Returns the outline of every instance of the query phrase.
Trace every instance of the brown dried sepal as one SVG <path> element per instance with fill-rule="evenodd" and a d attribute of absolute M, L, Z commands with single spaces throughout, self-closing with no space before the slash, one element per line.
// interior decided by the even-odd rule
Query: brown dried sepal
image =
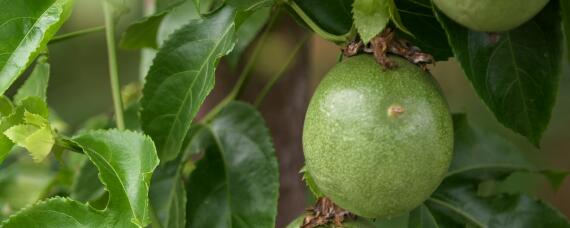
<path fill-rule="evenodd" d="M 333 224 L 337 227 L 341 227 L 345 219 L 356 219 L 356 215 L 353 214 L 339 207 L 335 204 L 329 199 L 325 197 L 319 197 L 317 201 L 314 206 L 306 210 L 310 213 L 304 218 L 301 228 L 312 228 L 317 227 L 322 225 Z"/>
<path fill-rule="evenodd" d="M 407 40 L 396 36 L 395 32 L 392 28 L 388 27 L 385 30 L 371 40 L 368 46 L 364 45 L 362 41 L 358 39 L 348 44 L 343 50 L 344 55 L 348 57 L 356 55 L 360 52 L 370 53 L 374 55 L 376 61 L 386 69 L 392 69 L 397 67 L 397 64 L 388 58 L 389 54 L 400 56 L 417 65 L 427 71 L 427 65 L 436 63 L 430 54 L 422 52 L 418 47 L 413 45 Z"/>

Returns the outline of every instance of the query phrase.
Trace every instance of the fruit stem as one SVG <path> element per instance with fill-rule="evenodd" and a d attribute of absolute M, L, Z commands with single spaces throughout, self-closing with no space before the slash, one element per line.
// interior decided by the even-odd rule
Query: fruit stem
<path fill-rule="evenodd" d="M 48 44 L 52 44 L 57 43 L 63 41 L 81 36 L 99 32 L 105 30 L 105 26 L 96 26 L 98 27 L 94 27 L 80 30 L 53 37 L 48 43 Z"/>
<path fill-rule="evenodd" d="M 310 34 L 305 34 L 305 35 L 297 44 L 293 49 L 293 50 L 290 54 L 285 62 L 285 63 L 281 68 L 270 80 L 262 89 L 255 101 L 254 104 L 258 108 L 262 102 L 267 94 L 282 76 L 293 62 L 293 61 L 298 53 L 301 49 L 307 42 L 311 36 Z"/>
<path fill-rule="evenodd" d="M 109 66 L 110 80 L 112 93 L 115 112 L 117 128 L 120 130 L 126 129 L 125 128 L 123 113 L 123 106 L 121 96 L 119 79 L 117 61 L 115 45 L 115 29 L 113 13 L 113 7 L 108 1 L 103 1 L 103 9 L 105 21 L 106 33 L 106 38 L 108 53 Z"/>
<path fill-rule="evenodd" d="M 227 104 L 236 99 L 243 89 L 243 86 L 249 77 L 250 73 L 260 54 L 262 48 L 266 42 L 267 38 L 275 23 L 280 13 L 281 7 L 279 3 L 275 8 L 273 13 L 272 13 L 267 25 L 264 30 L 259 39 L 255 47 L 244 68 L 240 74 L 236 83 L 228 95 L 209 112 L 202 120 L 202 122 L 207 123 L 221 111 Z"/>

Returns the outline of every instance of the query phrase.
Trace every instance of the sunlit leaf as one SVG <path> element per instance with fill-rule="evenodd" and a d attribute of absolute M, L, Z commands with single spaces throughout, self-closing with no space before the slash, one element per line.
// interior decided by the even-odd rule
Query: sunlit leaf
<path fill-rule="evenodd" d="M 4 0 L 0 2 L 0 9 L 4 9 L 0 13 L 0 54 L 0 93 L 3 94 L 8 88 L 25 70 L 40 52 L 44 50 L 48 42 L 53 36 L 69 16 L 74 0 L 45 0 L 41 1 L 33 0 L 20 0 L 16 1 L 8 0 Z"/>

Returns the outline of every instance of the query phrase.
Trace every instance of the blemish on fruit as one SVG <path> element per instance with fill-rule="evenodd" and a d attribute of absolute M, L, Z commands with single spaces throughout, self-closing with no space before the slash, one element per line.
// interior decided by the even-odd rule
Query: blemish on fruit
<path fill-rule="evenodd" d="M 391 105 L 388 109 L 388 116 L 391 117 L 397 117 L 404 113 L 406 109 L 399 105 Z"/>

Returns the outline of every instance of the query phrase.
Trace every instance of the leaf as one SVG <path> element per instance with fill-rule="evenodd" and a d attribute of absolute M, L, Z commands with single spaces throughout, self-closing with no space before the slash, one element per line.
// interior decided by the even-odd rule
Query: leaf
<path fill-rule="evenodd" d="M 242 56 L 242 54 L 249 45 L 256 37 L 267 21 L 271 10 L 268 8 L 262 8 L 257 10 L 247 17 L 241 24 L 237 30 L 235 35 L 237 40 L 236 44 L 232 51 L 227 57 L 227 59 L 230 65 L 235 68 L 238 64 Z"/>
<path fill-rule="evenodd" d="M 51 130 L 50 126 L 39 127 L 34 125 L 28 124 L 21 125 L 17 125 L 10 128 L 3 133 L 16 144 L 25 148 L 28 150 L 35 162 L 40 162 L 44 160 L 50 152 L 55 142 L 55 138 Z"/>
<path fill-rule="evenodd" d="M 129 26 L 123 35 L 120 42 L 120 47 L 127 49 L 154 48 L 154 49 L 158 48 L 159 44 L 158 42 L 157 33 L 164 18 L 169 13 L 175 8 L 185 2 L 185 0 L 178 0 L 174 1 L 171 1 L 168 6 L 166 6 L 158 11 L 152 15 L 142 18 L 136 21 Z"/>
<path fill-rule="evenodd" d="M 12 113 L 7 116 L 0 118 L 0 163 L 4 160 L 6 156 L 12 149 L 15 143 L 3 133 L 10 128 L 16 125 L 23 124 L 25 119 L 25 113 L 27 112 L 39 115 L 39 116 L 44 118 L 48 118 L 48 109 L 47 105 L 41 98 L 35 97 L 28 97 L 21 101 L 22 102 L 18 106 L 13 109 Z"/>
<path fill-rule="evenodd" d="M 519 148 L 496 133 L 484 130 L 470 125 L 465 115 L 459 114 L 453 115 L 454 129 L 454 156 L 447 175 L 448 177 L 459 174 L 474 173 L 481 176 L 483 170 L 512 170 L 530 170 L 535 168 L 523 155 Z"/>
<path fill-rule="evenodd" d="M 449 173 L 437 190 L 425 203 L 439 226 L 446 227 L 570 227 L 570 225 L 563 215 L 545 203 L 520 194 L 493 194 L 489 196 L 479 195 L 479 187 L 483 180 L 500 180 L 517 171 L 531 171 L 553 176 L 537 169 L 526 161 L 516 146 L 497 135 L 468 125 L 465 115 L 454 115 L 454 123 L 455 145 L 454 157 Z"/>
<path fill-rule="evenodd" d="M 353 24 L 352 7 L 354 0 L 328 0 L 324 5 L 322 0 L 293 0 L 294 3 L 313 21 L 326 32 L 336 35 L 344 35 L 350 32 Z"/>
<path fill-rule="evenodd" d="M 390 19 L 390 12 L 389 1 L 381 0 L 354 0 L 353 7 L 353 11 L 354 23 L 364 43 L 368 43 L 371 39 L 377 35 L 385 28 L 388 23 Z"/>
<path fill-rule="evenodd" d="M 156 144 L 161 162 L 166 162 L 175 158 L 181 149 L 183 141 L 200 106 L 213 87 L 215 69 L 220 57 L 226 54 L 232 49 L 234 41 L 234 12 L 226 7 L 207 19 L 193 21 L 181 29 L 175 32 L 159 51 L 147 75 L 141 102 L 142 108 L 141 117 L 143 130 L 152 137 Z"/>
<path fill-rule="evenodd" d="M 55 197 L 41 202 L 28 208 L 22 210 L 16 214 L 10 217 L 1 224 L 0 227 L 5 228 L 38 227 L 99 227 L 106 222 L 105 214 L 92 208 L 87 205 L 65 198 Z"/>
<path fill-rule="evenodd" d="M 446 178 L 463 178 L 468 177 L 480 181 L 490 179 L 501 180 L 516 172 L 531 172 L 540 174 L 547 178 L 554 187 L 558 187 L 568 174 L 568 172 L 558 172 L 550 170 L 541 169 L 528 161 L 524 156 L 519 148 L 515 145 L 496 133 L 475 127 L 469 124 L 465 115 L 457 114 L 453 116 L 454 126 L 454 156 Z"/>
<path fill-rule="evenodd" d="M 11 114 L 14 108 L 14 107 L 10 99 L 3 95 L 1 95 L 0 98 L 0 118 L 5 117 Z"/>
<path fill-rule="evenodd" d="M 3 94 L 8 88 L 25 70 L 40 52 L 44 50 L 48 42 L 54 35 L 64 22 L 69 16 L 74 0 L 46 0 L 42 1 L 32 0 L 20 0 L 16 1 L 4 0 L 0 2 L 0 8 L 4 9 L 0 15 L 0 43 L 0 93 Z"/>
<path fill-rule="evenodd" d="M 570 43 L 570 2 L 567 0 L 560 0 L 561 15 L 562 17 L 563 27 L 565 34 L 567 47 L 569 47 Z M 568 55 L 568 60 L 570 60 L 570 51 L 566 50 L 566 51 Z"/>
<path fill-rule="evenodd" d="M 86 202 L 93 201 L 99 198 L 104 194 L 105 190 L 103 185 L 99 179 L 97 167 L 89 160 L 86 160 L 81 166 L 79 172 L 75 175 L 71 189 L 70 198 L 82 202 Z"/>
<path fill-rule="evenodd" d="M 186 227 L 186 206 L 187 202 L 186 197 L 186 193 L 183 180 L 180 174 L 181 170 L 182 155 L 178 158 L 160 165 L 154 173 L 150 190 L 150 198 L 152 206 L 160 223 L 161 227 L 178 228 Z"/>
<path fill-rule="evenodd" d="M 22 86 L 18 90 L 14 98 L 14 103 L 20 103 L 24 98 L 32 96 L 42 98 L 45 102 L 47 90 L 49 78 L 50 65 L 47 61 L 47 56 L 39 56 L 36 62 L 36 66 L 28 78 Z"/>
<path fill-rule="evenodd" d="M 386 0 L 388 4 L 389 10 L 390 19 L 399 30 L 411 36 L 413 36 L 413 35 L 406 27 L 402 22 L 401 18 L 400 13 L 394 1 L 395 0 Z M 400 1 L 402 0 L 398 0 Z"/>
<path fill-rule="evenodd" d="M 226 3 L 234 7 L 239 10 L 252 11 L 256 10 L 262 7 L 270 6 L 274 4 L 275 0 L 227 0 Z"/>
<path fill-rule="evenodd" d="M 437 228 L 439 227 L 436 221 L 429 208 L 422 204 L 417 208 L 413 210 L 410 214 L 409 223 L 409 228 Z"/>
<path fill-rule="evenodd" d="M 427 205 L 434 214 L 438 214 L 439 219 L 438 222 L 465 224 L 466 227 L 562 227 L 570 227 L 570 224 L 563 214 L 544 202 L 529 197 L 524 195 L 514 194 L 516 195 L 503 194 L 490 197 L 481 197 L 477 195 L 477 182 L 466 180 L 447 181 L 443 183 L 432 197 L 427 200 Z"/>
<path fill-rule="evenodd" d="M 123 219 L 142 227 L 149 224 L 148 204 L 148 195 L 150 180 L 153 171 L 159 162 L 152 140 L 148 137 L 135 132 L 114 130 L 108 130 L 106 131 L 92 131 L 79 136 L 74 139 L 83 149 L 85 153 L 98 169 L 100 178 L 110 195 L 110 199 L 107 209 L 115 212 L 120 216 L 128 215 L 129 219 Z M 125 225 L 130 223 L 124 222 Z"/>
<path fill-rule="evenodd" d="M 400 14 L 401 22 L 413 36 L 406 33 L 399 33 L 399 35 L 405 38 L 422 50 L 432 55 L 436 61 L 444 61 L 453 56 L 453 53 L 447 39 L 446 31 L 441 26 L 436 17 L 430 0 L 397 0 L 396 5 Z"/>
<path fill-rule="evenodd" d="M 101 131 L 88 132 L 76 137 L 74 141 L 66 141 L 78 149 L 84 152 L 95 165 L 99 171 L 99 176 L 109 193 L 109 202 L 105 210 L 97 210 L 89 205 L 68 199 L 60 198 L 49 199 L 19 212 L 12 216 L 2 223 L 2 227 L 135 227 L 143 227 L 149 224 L 148 205 L 148 189 L 152 172 L 159 162 L 151 139 L 138 133 L 127 131 L 111 130 Z"/>
<path fill-rule="evenodd" d="M 540 139 L 550 119 L 551 113 L 557 94 L 561 52 L 561 42 L 560 19 L 557 9 L 557 1 L 551 1 L 536 17 L 523 25 L 511 31 L 493 34 L 471 31 L 453 22 L 440 13 L 436 14 L 447 32 L 450 43 L 456 56 L 465 72 L 478 94 L 492 111 L 497 119 L 505 126 L 529 139 L 535 146 L 539 146 Z"/>
<path fill-rule="evenodd" d="M 235 102 L 225 107 L 213 121 L 208 129 L 210 137 L 202 137 L 206 151 L 204 157 L 197 163 L 197 167 L 191 174 L 187 188 L 188 196 L 187 217 L 188 227 L 273 227 L 275 223 L 279 185 L 278 168 L 276 157 L 269 133 L 260 114 L 252 107 L 243 103 Z M 217 212 L 215 216 L 211 216 L 213 211 Z"/>

